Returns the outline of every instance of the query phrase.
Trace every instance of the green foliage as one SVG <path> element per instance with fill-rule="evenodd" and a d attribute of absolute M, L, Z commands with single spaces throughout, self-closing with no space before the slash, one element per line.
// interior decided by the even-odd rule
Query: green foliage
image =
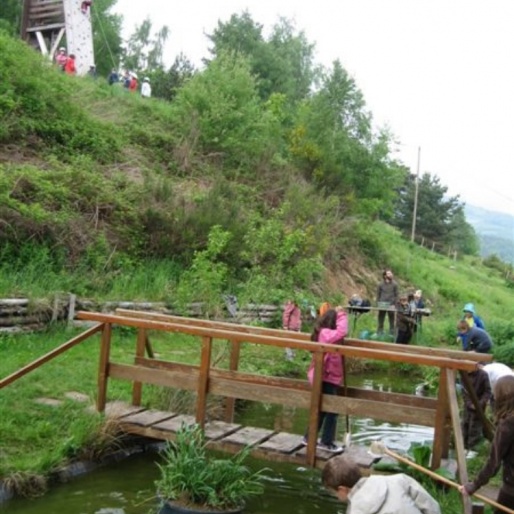
<path fill-rule="evenodd" d="M 212 61 L 203 73 L 195 75 L 180 89 L 172 105 L 176 125 L 174 130 L 184 149 L 192 150 L 204 155 L 216 156 L 226 169 L 232 169 L 228 176 L 240 172 L 249 173 L 266 152 L 272 141 L 267 138 L 273 120 L 272 116 L 263 110 L 256 91 L 256 83 L 250 72 L 248 65 L 243 59 L 227 55 L 223 55 Z M 182 167 L 186 165 L 184 160 Z"/>
<path fill-rule="evenodd" d="M 172 65 L 167 71 L 162 68 L 158 68 L 149 72 L 148 75 L 151 80 L 152 86 L 152 96 L 158 98 L 170 101 L 174 99 L 178 91 L 188 80 L 192 78 L 195 73 L 195 67 L 182 52 L 175 59 Z"/>
<path fill-rule="evenodd" d="M 186 506 L 195 505 L 215 509 L 228 509 L 242 507 L 246 499 L 252 496 L 262 494 L 263 490 L 262 479 L 263 470 L 252 472 L 244 465 L 244 461 L 249 453 L 249 447 L 231 458 L 216 459 L 208 453 L 203 433 L 199 426 L 183 427 L 177 433 L 176 440 L 168 444 L 163 456 L 164 461 L 158 465 L 161 475 L 160 479 L 156 483 L 158 496 L 164 500 L 177 500 Z"/>
<path fill-rule="evenodd" d="M 220 256 L 224 250 L 231 235 L 218 226 L 214 226 L 209 235 L 209 241 L 205 250 L 195 252 L 191 267 L 182 274 L 177 287 L 176 298 L 178 305 L 183 309 L 192 302 L 202 302 L 204 315 L 216 314 L 221 307 L 222 297 L 227 276 L 228 269 L 225 263 L 219 261 Z"/>
<path fill-rule="evenodd" d="M 99 77 L 107 77 L 113 67 L 117 69 L 120 62 L 122 53 L 122 41 L 121 37 L 122 19 L 120 15 L 110 12 L 112 8 L 116 5 L 117 0 L 95 0 L 92 15 L 93 44 L 95 55 L 95 66 Z"/>
<path fill-rule="evenodd" d="M 165 25 L 163 26 L 152 35 L 152 22 L 148 16 L 141 24 L 136 26 L 134 32 L 129 38 L 127 45 L 123 53 L 123 62 L 125 69 L 140 72 L 145 72 L 163 68 L 163 49 L 169 35 L 169 28 Z"/>
<path fill-rule="evenodd" d="M 19 34 L 21 25 L 22 9 L 22 3 L 18 0 L 3 0 L 2 5 L 2 9 L 0 13 L 0 31 L 4 30 L 12 36 Z"/>
<path fill-rule="evenodd" d="M 478 243 L 476 235 L 472 227 L 467 223 L 464 213 L 464 205 L 459 202 L 459 197 L 447 197 L 447 187 L 441 184 L 440 179 L 425 172 L 419 180 L 412 174 L 408 175 L 398 197 L 397 207 L 392 221 L 403 233 L 407 234 L 411 232 L 415 198 L 417 193 L 416 226 L 416 235 L 420 238 L 425 238 L 440 251 L 447 251 L 449 247 L 467 255 L 476 255 L 478 251 Z"/>
<path fill-rule="evenodd" d="M 84 270 L 105 271 L 126 264 L 125 253 L 136 255 L 138 239 L 137 235 L 138 215 L 132 202 L 135 195 L 135 187 L 121 174 L 113 175 L 108 182 L 102 174 L 92 168 L 88 158 L 74 159 L 73 167 L 56 162 L 54 168 L 44 170 L 30 166 L 16 166 L 0 165 L 1 202 L 0 213 L 4 221 L 0 233 L 4 243 L 4 256 L 9 258 L 13 267 L 29 265 L 31 252 L 38 256 L 40 252 L 33 246 L 39 244 L 43 248 L 52 248 L 55 253 L 54 262 L 55 271 L 63 266 L 82 266 Z M 25 242 L 30 240 L 30 246 Z"/>
<path fill-rule="evenodd" d="M 0 129 L 0 144 L 29 143 L 34 147 L 49 148 L 63 160 L 67 160 L 78 152 L 88 154 L 101 162 L 111 161 L 116 155 L 120 146 L 120 140 L 116 137 L 117 131 L 115 126 L 108 126 L 97 122 L 84 110 L 82 105 L 73 97 L 78 79 L 64 75 L 48 65 L 47 61 L 22 42 L 13 40 L 0 32 L 0 52 L 4 57 L 0 63 L 0 76 L 4 77 L 0 85 L 0 115 L 2 122 Z"/>
<path fill-rule="evenodd" d="M 210 51 L 216 57 L 229 54 L 245 58 L 249 64 L 252 75 L 257 78 L 257 85 L 260 97 L 264 100 L 268 99 L 274 94 L 283 94 L 289 103 L 295 104 L 307 97 L 310 91 L 315 74 L 313 61 L 314 45 L 308 42 L 303 32 L 296 32 L 294 24 L 290 21 L 282 18 L 273 27 L 270 37 L 266 40 L 262 33 L 263 26 L 252 19 L 247 10 L 239 15 L 233 13 L 228 22 L 219 22 L 213 33 L 208 36 L 214 46 Z"/>

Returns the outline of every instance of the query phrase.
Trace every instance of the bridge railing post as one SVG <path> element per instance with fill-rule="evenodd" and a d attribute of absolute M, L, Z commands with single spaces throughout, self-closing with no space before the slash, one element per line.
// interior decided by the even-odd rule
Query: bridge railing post
<path fill-rule="evenodd" d="M 456 373 L 454 369 L 446 369 L 442 368 L 441 373 L 446 373 L 446 383 L 448 394 L 447 393 L 451 417 L 458 468 L 459 479 L 459 483 L 464 484 L 468 482 L 468 477 L 463 436 L 460 423 L 459 407 L 458 402 L 455 384 L 456 384 Z M 464 514 L 471 514 L 472 510 L 472 504 L 470 496 L 462 496 Z"/>
<path fill-rule="evenodd" d="M 314 352 L 314 375 L 312 387 L 308 431 L 307 458 L 307 462 L 309 466 L 314 467 L 316 458 L 316 452 L 318 428 L 320 412 L 322 404 L 322 383 L 323 367 L 324 353 L 320 351 Z"/>
<path fill-rule="evenodd" d="M 146 332 L 146 328 L 138 328 L 136 348 L 136 363 L 138 357 L 144 358 L 147 339 Z M 136 406 L 140 406 L 142 399 L 142 384 L 140 381 L 136 381 L 133 383 L 132 396 L 132 404 Z"/>
<path fill-rule="evenodd" d="M 240 351 L 241 347 L 241 343 L 238 341 L 230 341 L 231 346 L 229 368 L 230 371 L 237 371 L 239 367 Z M 225 421 L 228 423 L 233 423 L 234 419 L 235 411 L 236 399 L 231 397 L 227 397 L 225 404 Z"/>
<path fill-rule="evenodd" d="M 211 361 L 212 347 L 212 337 L 207 336 L 203 336 L 202 341 L 201 360 L 200 364 L 197 394 L 196 423 L 198 424 L 203 428 L 205 424 L 207 400 L 207 396 L 209 381 L 209 374 Z"/>
<path fill-rule="evenodd" d="M 105 323 L 102 330 L 98 379 L 98 386 L 97 409 L 100 412 L 104 412 L 106 403 L 107 389 L 109 371 L 109 364 L 112 328 L 111 323 Z"/>

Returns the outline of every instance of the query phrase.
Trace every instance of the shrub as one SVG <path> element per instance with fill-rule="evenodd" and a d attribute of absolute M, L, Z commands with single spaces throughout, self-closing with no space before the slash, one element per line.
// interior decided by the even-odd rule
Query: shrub
<path fill-rule="evenodd" d="M 232 509 L 242 507 L 246 498 L 263 493 L 262 476 L 263 469 L 254 473 L 243 463 L 249 453 L 249 447 L 229 458 L 215 458 L 208 453 L 203 433 L 199 426 L 183 427 L 177 433 L 176 442 L 169 442 L 164 453 L 164 461 L 158 465 L 161 475 L 160 479 L 156 483 L 158 496 L 164 501 L 175 500 L 185 505 L 195 505 L 218 509 Z"/>

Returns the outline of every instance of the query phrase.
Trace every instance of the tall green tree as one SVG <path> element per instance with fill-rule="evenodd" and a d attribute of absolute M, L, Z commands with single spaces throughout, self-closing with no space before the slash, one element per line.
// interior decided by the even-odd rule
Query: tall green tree
<path fill-rule="evenodd" d="M 460 250 L 464 253 L 476 253 L 478 246 L 473 228 L 467 223 L 464 213 L 464 204 L 460 202 L 459 196 L 447 196 L 448 188 L 442 184 L 437 176 L 425 172 L 418 182 L 416 217 L 416 239 L 424 238 L 428 244 L 434 244 L 436 248 L 447 250 L 449 248 Z M 416 192 L 416 176 L 409 173 L 402 188 L 400 188 L 395 214 L 391 222 L 407 235 L 411 234 Z"/>
<path fill-rule="evenodd" d="M 171 67 L 167 70 L 159 68 L 149 73 L 152 83 L 152 96 L 171 101 L 176 95 L 178 91 L 188 80 L 192 78 L 196 71 L 194 66 L 188 58 L 181 52 L 175 59 Z"/>
<path fill-rule="evenodd" d="M 218 26 L 208 37 L 214 46 L 209 50 L 214 57 L 223 54 L 231 54 L 235 56 L 243 56 L 248 60 L 252 73 L 257 79 L 259 93 L 262 99 L 267 99 L 274 93 L 284 94 L 288 102 L 295 103 L 305 98 L 309 93 L 314 74 L 313 54 L 315 46 L 308 42 L 303 32 L 297 32 L 293 23 L 285 19 L 281 19 L 273 28 L 270 37 L 266 40 L 263 35 L 263 26 L 253 20 L 247 10 L 240 15 L 233 14 L 228 22 L 218 22 Z"/>
<path fill-rule="evenodd" d="M 296 160 L 297 165 L 303 170 L 307 178 L 314 180 L 322 190 L 337 192 L 348 210 L 374 215 L 390 212 L 394 204 L 394 190 L 401 182 L 403 174 L 389 158 L 390 135 L 384 131 L 374 134 L 371 115 L 366 107 L 362 93 L 339 61 L 335 61 L 332 69 L 324 72 L 319 90 L 309 99 L 303 103 L 291 136 L 291 151 Z"/>
<path fill-rule="evenodd" d="M 134 33 L 129 38 L 126 46 L 124 50 L 123 63 L 126 69 L 149 72 L 163 67 L 163 49 L 169 35 L 169 28 L 165 25 L 152 34 L 152 21 L 147 17 L 140 25 L 136 26 Z"/>

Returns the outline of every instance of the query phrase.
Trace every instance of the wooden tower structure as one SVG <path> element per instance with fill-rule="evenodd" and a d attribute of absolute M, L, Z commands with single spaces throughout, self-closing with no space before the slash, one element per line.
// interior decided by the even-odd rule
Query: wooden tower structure
<path fill-rule="evenodd" d="M 82 0 L 24 0 L 21 32 L 22 39 L 52 60 L 58 48 L 62 46 L 66 47 L 67 53 L 75 55 L 77 74 L 84 75 L 94 63 L 93 39 L 91 21 L 91 8 L 82 9 Z"/>

